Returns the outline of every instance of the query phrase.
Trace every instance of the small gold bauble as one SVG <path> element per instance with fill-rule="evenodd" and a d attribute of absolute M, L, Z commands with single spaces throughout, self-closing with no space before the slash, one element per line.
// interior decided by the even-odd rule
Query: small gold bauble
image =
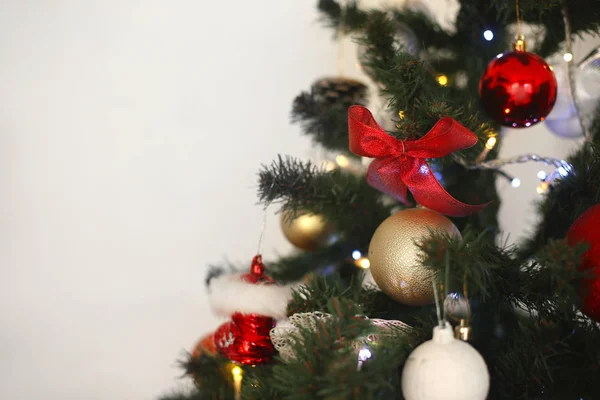
<path fill-rule="evenodd" d="M 324 219 L 321 215 L 304 212 L 298 212 L 296 218 L 291 219 L 291 212 L 284 211 L 281 215 L 281 227 L 284 235 L 292 244 L 301 249 L 306 250 L 315 250 L 330 243 L 333 237 L 333 229 L 331 224 L 326 223 Z"/>
<path fill-rule="evenodd" d="M 423 305 L 433 303 L 434 298 L 430 272 L 420 262 L 420 250 L 417 243 L 430 236 L 430 230 L 446 232 L 452 235 L 460 236 L 460 232 L 449 219 L 434 211 L 420 207 L 400 211 L 387 218 L 376 230 L 370 242 L 369 250 L 370 270 L 376 283 L 383 292 L 396 301 L 410 305 Z"/>

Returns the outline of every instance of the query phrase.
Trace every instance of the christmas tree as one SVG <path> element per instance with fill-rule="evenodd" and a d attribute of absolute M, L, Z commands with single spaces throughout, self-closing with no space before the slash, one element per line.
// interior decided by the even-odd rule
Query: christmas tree
<path fill-rule="evenodd" d="M 292 102 L 292 119 L 319 146 L 338 155 L 335 164 L 324 166 L 282 155 L 259 172 L 259 199 L 266 206 L 279 204 L 285 236 L 303 251 L 272 261 L 256 255 L 241 274 L 231 274 L 229 266 L 212 268 L 206 282 L 215 309 L 232 319 L 205 338 L 181 364 L 196 385 L 195 391 L 163 399 L 401 399 L 414 400 L 553 399 L 600 399 L 600 229 L 600 112 L 596 104 L 600 94 L 576 90 L 583 76 L 600 75 L 600 52 L 593 52 L 578 65 L 572 63 L 572 39 L 577 35 L 600 32 L 600 2 L 584 0 L 461 1 L 454 30 L 442 29 L 423 8 L 364 9 L 355 1 L 320 0 L 317 5 L 323 21 L 339 39 L 349 35 L 360 44 L 360 63 L 387 106 L 375 116 L 368 110 L 366 85 L 342 75 L 318 80 Z M 508 247 L 498 226 L 499 201 L 495 181 L 505 179 L 519 183 L 502 170 L 507 164 L 540 161 L 556 169 L 540 182 L 539 222 L 527 240 Z M 558 136 L 581 136 L 581 147 L 565 161 L 535 154 L 535 148 L 510 159 L 498 159 L 503 126 L 522 129 L 546 121 L 558 94 L 567 93 L 574 123 L 549 126 Z M 544 57 L 563 53 L 566 78 L 558 81 Z M 531 50 L 521 32 L 526 24 L 542 27 Z"/>

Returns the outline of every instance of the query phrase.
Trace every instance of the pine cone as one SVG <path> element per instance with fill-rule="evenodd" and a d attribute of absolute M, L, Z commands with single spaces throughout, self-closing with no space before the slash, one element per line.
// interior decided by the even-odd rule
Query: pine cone
<path fill-rule="evenodd" d="M 338 77 L 332 78 L 324 78 L 317 81 L 312 85 L 311 89 L 312 95 L 317 103 L 324 106 L 343 103 L 349 105 L 360 104 L 364 104 L 367 91 L 367 87 L 362 83 L 356 80 Z"/>

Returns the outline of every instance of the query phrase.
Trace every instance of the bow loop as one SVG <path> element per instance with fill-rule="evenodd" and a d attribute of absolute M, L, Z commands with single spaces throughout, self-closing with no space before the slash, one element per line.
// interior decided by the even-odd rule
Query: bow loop
<path fill-rule="evenodd" d="M 477 141 L 477 137 L 465 127 L 450 117 L 441 118 L 426 135 L 416 140 L 401 141 L 390 136 L 377 123 L 369 110 L 361 106 L 351 106 L 348 111 L 349 139 L 350 150 L 357 155 L 375 158 L 369 167 L 367 174 L 367 182 L 375 188 L 407 204 L 407 188 L 418 203 L 428 208 L 450 216 L 464 216 L 477 212 L 487 205 L 468 205 L 453 198 L 438 182 L 426 161 L 427 158 L 437 158 L 445 156 L 455 151 L 473 146 Z"/>
<path fill-rule="evenodd" d="M 439 120 L 427 134 L 420 138 L 414 141 L 407 141 L 405 144 L 407 148 L 407 155 L 418 158 L 441 158 L 455 151 L 471 147 L 477 143 L 477 137 L 468 129 L 450 117 L 444 117 Z"/>
<path fill-rule="evenodd" d="M 402 143 L 387 134 L 379 125 L 375 120 L 369 110 L 360 106 L 350 106 L 348 113 L 348 122 L 350 131 L 362 130 L 362 135 L 350 135 L 350 140 L 349 147 L 352 152 L 360 156 L 375 158 L 379 158 L 394 155 L 401 156 L 404 151 L 404 147 Z"/>

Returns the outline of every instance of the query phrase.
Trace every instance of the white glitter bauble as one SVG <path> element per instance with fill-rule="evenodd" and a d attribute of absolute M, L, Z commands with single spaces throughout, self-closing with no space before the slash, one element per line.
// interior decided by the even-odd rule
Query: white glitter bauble
<path fill-rule="evenodd" d="M 402 392 L 406 400 L 485 400 L 488 394 L 490 381 L 488 369 L 482 356 L 468 343 L 455 339 L 453 330 L 450 324 L 446 322 L 444 326 L 434 328 L 432 340 L 426 342 L 417 347 L 410 355 L 406 361 L 402 375 Z"/>

